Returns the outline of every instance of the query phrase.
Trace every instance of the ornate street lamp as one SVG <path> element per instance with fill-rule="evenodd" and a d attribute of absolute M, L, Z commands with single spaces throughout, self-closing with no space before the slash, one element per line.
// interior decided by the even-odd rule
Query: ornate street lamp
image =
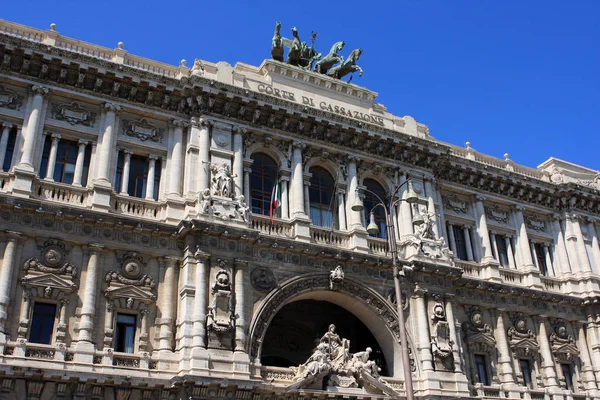
<path fill-rule="evenodd" d="M 411 179 L 407 179 L 406 181 L 396 187 L 391 195 L 387 204 L 375 193 L 365 188 L 363 190 L 373 195 L 379 201 L 371 210 L 369 223 L 366 229 L 369 234 L 375 234 L 379 233 L 379 228 L 375 222 L 373 211 L 376 207 L 380 206 L 384 209 L 386 221 L 387 240 L 390 253 L 392 257 L 395 292 L 397 307 L 399 330 L 401 342 L 404 379 L 404 386 L 407 400 L 414 400 L 414 394 L 411 369 L 410 365 L 409 350 L 404 315 L 402 307 L 402 302 L 400 282 L 400 272 L 398 266 L 398 257 L 394 223 L 395 205 L 401 201 L 405 201 L 411 205 L 417 203 L 419 199 L 418 195 L 413 191 Z M 357 189 L 355 195 L 355 200 L 351 206 L 351 210 L 359 212 L 365 208 L 359 194 L 359 189 Z M 400 198 L 394 201 L 397 192 L 404 184 L 408 184 L 408 191 L 404 199 Z M 417 211 L 412 221 L 413 225 L 419 225 L 423 223 L 423 219 Z M 401 275 L 404 276 L 404 267 Z"/>

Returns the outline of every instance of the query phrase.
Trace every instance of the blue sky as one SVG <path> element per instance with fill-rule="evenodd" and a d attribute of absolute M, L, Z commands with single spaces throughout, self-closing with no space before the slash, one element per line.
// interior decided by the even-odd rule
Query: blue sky
<path fill-rule="evenodd" d="M 290 27 L 297 26 L 302 40 L 309 40 L 311 30 L 318 32 L 316 50 L 326 53 L 334 42 L 345 40 L 344 57 L 357 46 L 364 50 L 359 63 L 366 73 L 352 81 L 379 93 L 378 100 L 397 116 L 410 115 L 429 126 L 431 135 L 440 140 L 463 146 L 467 140 L 478 151 L 498 157 L 508 152 L 512 160 L 533 168 L 551 156 L 600 170 L 600 99 L 600 0 L 557 1 L 553 0 L 420 0 L 319 2 L 309 1 L 161 1 L 37 1 L 3 2 L 0 18 L 43 29 L 54 21 L 60 34 L 109 47 L 123 40 L 126 50 L 134 54 L 176 65 L 184 57 L 190 65 L 196 57 L 210 61 L 242 62 L 257 65 L 270 56 L 270 43 L 276 21 L 282 21 L 282 35 L 291 38 Z"/>

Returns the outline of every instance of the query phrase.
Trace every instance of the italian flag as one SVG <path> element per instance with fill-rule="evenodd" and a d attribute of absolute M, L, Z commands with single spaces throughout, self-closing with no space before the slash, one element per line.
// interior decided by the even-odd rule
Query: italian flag
<path fill-rule="evenodd" d="M 276 179 L 273 187 L 270 204 L 270 220 L 272 225 L 275 222 L 273 221 L 275 210 L 281 206 L 281 193 L 280 184 L 278 179 Z"/>

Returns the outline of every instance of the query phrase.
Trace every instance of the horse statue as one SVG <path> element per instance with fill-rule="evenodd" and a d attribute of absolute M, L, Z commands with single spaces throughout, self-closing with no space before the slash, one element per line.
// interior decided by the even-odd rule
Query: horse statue
<path fill-rule="evenodd" d="M 327 74 L 327 71 L 335 65 L 335 64 L 343 62 L 343 57 L 337 53 L 342 50 L 345 45 L 345 41 L 336 42 L 332 47 L 330 51 L 326 56 L 316 63 L 315 68 L 315 72 L 325 74 Z"/>
<path fill-rule="evenodd" d="M 311 35 L 311 45 L 309 48 L 306 42 L 302 42 L 301 57 L 299 65 L 306 70 L 312 70 L 314 62 L 320 60 L 322 56 L 322 54 L 318 52 L 314 49 L 314 44 L 318 33 L 312 32 Z"/>
<path fill-rule="evenodd" d="M 350 73 L 360 71 L 359 76 L 360 78 L 363 74 L 363 71 L 361 67 L 356 64 L 362 53 L 362 49 L 359 48 L 352 51 L 347 59 L 339 65 L 335 67 L 328 71 L 327 75 L 335 78 L 340 79 Z"/>
<path fill-rule="evenodd" d="M 299 66 L 302 56 L 302 43 L 299 37 L 298 31 L 296 27 L 292 27 L 293 40 L 291 40 L 286 38 L 282 38 L 283 45 L 289 48 L 286 62 L 291 65 Z"/>
<path fill-rule="evenodd" d="M 284 61 L 283 54 L 284 56 L 284 51 L 282 38 L 280 33 L 281 23 L 277 21 L 274 34 L 272 41 L 272 45 L 271 54 L 273 59 L 282 62 Z"/>

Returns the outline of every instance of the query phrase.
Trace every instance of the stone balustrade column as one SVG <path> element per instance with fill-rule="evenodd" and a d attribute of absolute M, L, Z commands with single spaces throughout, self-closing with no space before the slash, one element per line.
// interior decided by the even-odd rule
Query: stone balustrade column
<path fill-rule="evenodd" d="M 595 379 L 593 367 L 586 338 L 586 331 L 584 323 L 576 322 L 575 325 L 577 329 L 577 345 L 580 352 L 580 357 L 582 366 L 581 369 L 583 383 L 586 391 L 595 391 L 599 389 Z"/>
<path fill-rule="evenodd" d="M 118 105 L 106 102 L 104 108 L 106 112 L 104 120 L 104 126 L 100 140 L 99 155 L 97 159 L 97 176 L 96 183 L 100 184 L 103 186 L 111 186 L 111 181 L 110 177 L 114 150 L 114 144 L 116 125 L 116 118 L 117 114 L 122 108 Z"/>
<path fill-rule="evenodd" d="M 304 194 L 302 152 L 306 146 L 303 142 L 293 141 L 292 166 L 291 199 L 292 204 L 291 211 L 291 218 L 299 217 L 306 218 L 307 216 L 304 207 Z"/>
<path fill-rule="evenodd" d="M 458 255 L 457 250 L 454 232 L 452 223 L 448 223 L 448 227 L 449 245 L 451 250 L 456 257 Z"/>
<path fill-rule="evenodd" d="M 505 245 L 507 249 L 507 256 L 509 264 L 509 268 L 512 269 L 516 269 L 515 259 L 513 249 L 512 242 L 512 238 L 510 235 L 506 235 L 508 236 L 505 236 Z"/>
<path fill-rule="evenodd" d="M 51 136 L 51 145 L 48 160 L 46 175 L 44 178 L 45 180 L 54 181 L 53 177 L 55 169 L 57 154 L 58 147 L 60 139 L 61 139 L 61 135 L 54 132 Z"/>
<path fill-rule="evenodd" d="M 78 151 L 75 168 L 73 181 L 73 185 L 80 187 L 82 186 L 83 175 L 83 171 L 85 159 L 85 155 L 86 147 L 88 144 L 88 140 L 80 139 L 78 143 Z"/>
<path fill-rule="evenodd" d="M 289 219 L 289 200 L 288 189 L 289 177 L 285 176 L 282 176 L 280 181 L 281 187 L 281 195 L 282 199 L 281 210 L 281 218 L 284 219 Z"/>
<path fill-rule="evenodd" d="M 433 357 L 431 351 L 431 346 L 429 328 L 429 322 L 425 299 L 425 293 L 418 285 L 415 290 L 415 294 L 413 297 L 415 303 L 415 307 L 418 332 L 417 346 L 422 363 L 422 368 L 424 372 L 433 371 Z"/>
<path fill-rule="evenodd" d="M 587 218 L 588 226 L 588 234 L 591 239 L 591 246 L 593 258 L 592 269 L 591 267 L 592 272 L 597 273 L 595 274 L 600 274 L 600 247 L 598 238 L 598 234 L 596 228 L 595 219 L 591 218 Z"/>
<path fill-rule="evenodd" d="M 145 200 L 154 200 L 154 188 L 156 169 L 156 161 L 159 157 L 155 155 L 150 155 L 148 158 L 148 171 L 146 187 L 146 193 Z"/>
<path fill-rule="evenodd" d="M 345 213 L 346 208 L 345 201 L 344 202 L 345 196 L 345 191 L 341 189 L 338 189 L 337 193 L 338 199 L 338 212 L 339 226 L 339 230 L 343 230 L 341 231 L 347 230 L 346 211 Z"/>
<path fill-rule="evenodd" d="M 592 271 L 589 258 L 587 252 L 585 244 L 585 240 L 581 229 L 580 222 L 580 215 L 573 214 L 567 217 L 567 223 L 570 223 L 573 232 L 576 238 L 576 249 L 577 255 L 579 262 L 579 267 L 581 272 L 586 273 Z"/>
<path fill-rule="evenodd" d="M 195 275 L 195 288 L 194 307 L 193 330 L 193 348 L 205 348 L 207 341 L 205 325 L 208 304 L 207 300 L 208 286 L 208 264 L 211 257 L 207 254 L 200 251 L 196 251 L 195 256 L 197 260 Z"/>
<path fill-rule="evenodd" d="M 450 338 L 454 343 L 452 346 L 454 368 L 454 372 L 456 373 L 461 371 L 461 366 L 459 348 L 460 341 L 459 334 L 456 329 L 456 325 L 457 321 L 455 320 L 454 311 L 453 296 L 447 296 L 445 306 L 446 316 L 450 333 Z"/>
<path fill-rule="evenodd" d="M 124 158 L 123 169 L 121 183 L 121 188 L 120 195 L 128 195 L 129 178 L 130 174 L 131 156 L 133 152 L 129 150 L 123 150 Z"/>
<path fill-rule="evenodd" d="M 523 214 L 524 207 L 520 205 L 516 205 L 514 208 L 514 212 L 517 226 L 517 252 L 522 263 L 521 267 L 527 269 L 531 269 L 535 267 L 533 261 L 531 252 L 529 246 L 529 239 Z"/>
<path fill-rule="evenodd" d="M 96 301 L 99 291 L 98 289 L 101 251 L 103 247 L 99 245 L 89 245 L 89 257 L 86 270 L 85 283 L 82 287 L 83 291 L 81 313 L 79 325 L 79 331 L 77 341 L 86 342 L 92 342 L 94 327 L 94 319 L 96 308 Z"/>
<path fill-rule="evenodd" d="M 555 260 L 554 265 L 557 276 L 559 276 L 565 273 L 569 273 L 571 270 L 568 254 L 565 242 L 565 239 L 560 222 L 560 215 L 554 213 L 552 224 L 552 232 L 554 240 L 554 248 Z"/>
<path fill-rule="evenodd" d="M 172 145 L 169 149 L 169 158 L 170 162 L 169 169 L 169 179 L 167 196 L 173 196 L 177 198 L 182 197 L 182 180 L 184 164 L 183 162 L 184 156 L 183 133 L 183 129 L 189 125 L 186 121 L 180 120 L 174 120 L 173 123 L 174 130 L 173 131 L 173 140 Z"/>
<path fill-rule="evenodd" d="M 430 177 L 424 177 L 424 182 L 425 190 L 428 202 L 427 207 L 428 212 L 432 214 L 431 221 L 432 219 L 432 229 L 436 238 L 440 238 L 440 232 L 439 232 L 437 212 L 435 203 L 436 195 L 434 188 L 434 178 Z"/>
<path fill-rule="evenodd" d="M 398 224 L 399 231 L 398 235 L 398 239 L 401 239 L 403 236 L 413 234 L 414 232 L 412 222 L 412 213 L 411 204 L 405 201 L 408 191 L 408 184 L 404 182 L 408 181 L 407 180 L 407 176 L 403 174 L 399 174 L 399 184 L 402 186 L 399 190 L 399 197 L 404 200 L 399 202 L 399 212 L 398 216 L 400 220 Z"/>
<path fill-rule="evenodd" d="M 24 140 L 19 168 L 30 171 L 34 171 L 33 162 L 34 154 L 36 142 L 37 142 L 39 126 L 41 121 L 41 116 L 44 100 L 44 96 L 49 93 L 49 89 L 36 85 L 31 88 L 34 95 L 25 133 L 24 134 Z"/>
<path fill-rule="evenodd" d="M 165 257 L 164 261 L 160 261 L 160 266 L 162 278 L 162 282 L 159 288 L 162 295 L 160 301 L 160 310 L 161 314 L 160 323 L 160 333 L 158 350 L 173 351 L 173 328 L 176 316 L 177 296 L 177 274 L 179 267 L 179 259 L 171 257 Z"/>
<path fill-rule="evenodd" d="M 470 261 L 474 261 L 474 257 L 471 239 L 470 236 L 470 230 L 469 226 L 465 225 L 464 227 L 463 225 L 463 229 L 465 240 L 465 244 L 467 256 L 467 260 Z"/>
<path fill-rule="evenodd" d="M 554 363 L 554 358 L 551 351 L 547 327 L 547 317 L 543 315 L 534 317 L 534 319 L 538 328 L 538 340 L 540 348 L 540 352 L 542 357 L 541 364 L 541 368 L 544 372 L 546 379 L 545 383 L 548 388 L 553 389 L 558 389 L 558 383 Z"/>
<path fill-rule="evenodd" d="M 494 252 L 495 256 L 496 261 L 500 262 L 500 257 L 497 245 L 496 232 L 494 231 L 490 231 L 489 233 L 490 237 L 490 241 L 492 246 L 493 254 Z"/>
<path fill-rule="evenodd" d="M 15 272 L 18 268 L 17 263 L 19 240 L 23 237 L 19 234 L 14 232 L 8 232 L 6 236 L 7 241 L 2 260 L 2 268 L 0 272 L 0 332 L 7 333 L 6 325 L 7 317 L 7 310 L 12 296 L 11 289 Z"/>
<path fill-rule="evenodd" d="M 233 151 L 234 153 L 232 166 L 233 184 L 233 190 L 235 196 L 244 195 L 243 180 L 244 175 L 243 166 L 243 142 L 244 144 L 243 135 L 247 132 L 246 128 L 241 127 L 237 126 L 232 126 L 233 140 Z M 246 199 L 247 203 L 250 199 Z"/>
<path fill-rule="evenodd" d="M 484 197 L 476 194 L 475 199 L 475 205 L 474 209 L 476 218 L 476 227 L 478 239 L 482 254 L 481 255 L 481 262 L 484 263 L 493 260 L 492 247 L 489 236 L 489 231 L 485 212 L 484 203 Z"/>
<path fill-rule="evenodd" d="M 514 384 L 515 382 L 513 368 L 511 350 L 510 352 L 507 336 L 507 331 L 505 327 L 505 319 L 503 310 L 500 309 L 496 310 L 491 310 L 491 312 L 494 324 L 494 333 L 497 345 L 498 353 L 498 372 L 501 383 L 508 384 Z"/>
<path fill-rule="evenodd" d="M 10 131 L 14 125 L 10 124 L 4 123 L 2 125 L 2 135 L 0 138 L 0 171 L 2 171 L 6 154 L 7 147 L 9 135 L 10 135 Z"/>
<path fill-rule="evenodd" d="M 357 162 L 358 164 L 359 159 L 353 156 L 349 156 L 347 166 L 348 196 L 349 200 L 346 205 L 347 224 L 348 230 L 363 229 L 361 218 L 361 213 L 357 211 L 353 211 L 351 208 L 357 193 L 356 191 L 358 187 Z"/>
<path fill-rule="evenodd" d="M 546 263 L 547 271 L 547 275 L 550 276 L 556 276 L 556 274 L 552 260 L 551 255 L 550 257 L 549 244 L 547 243 L 543 243 L 544 258 Z"/>
<path fill-rule="evenodd" d="M 199 157 L 198 164 L 199 170 L 198 183 L 199 185 L 198 190 L 200 193 L 206 189 L 210 189 L 210 164 L 210 130 L 214 123 L 212 120 L 202 117 L 199 121 L 200 130 L 198 134 L 199 138 Z"/>
<path fill-rule="evenodd" d="M 246 287 L 248 286 L 246 281 L 248 268 L 248 262 L 237 258 L 234 262 L 235 272 L 235 313 L 236 317 L 235 326 L 235 346 L 234 351 L 246 352 L 245 348 L 246 344 L 247 315 L 246 308 Z"/>

